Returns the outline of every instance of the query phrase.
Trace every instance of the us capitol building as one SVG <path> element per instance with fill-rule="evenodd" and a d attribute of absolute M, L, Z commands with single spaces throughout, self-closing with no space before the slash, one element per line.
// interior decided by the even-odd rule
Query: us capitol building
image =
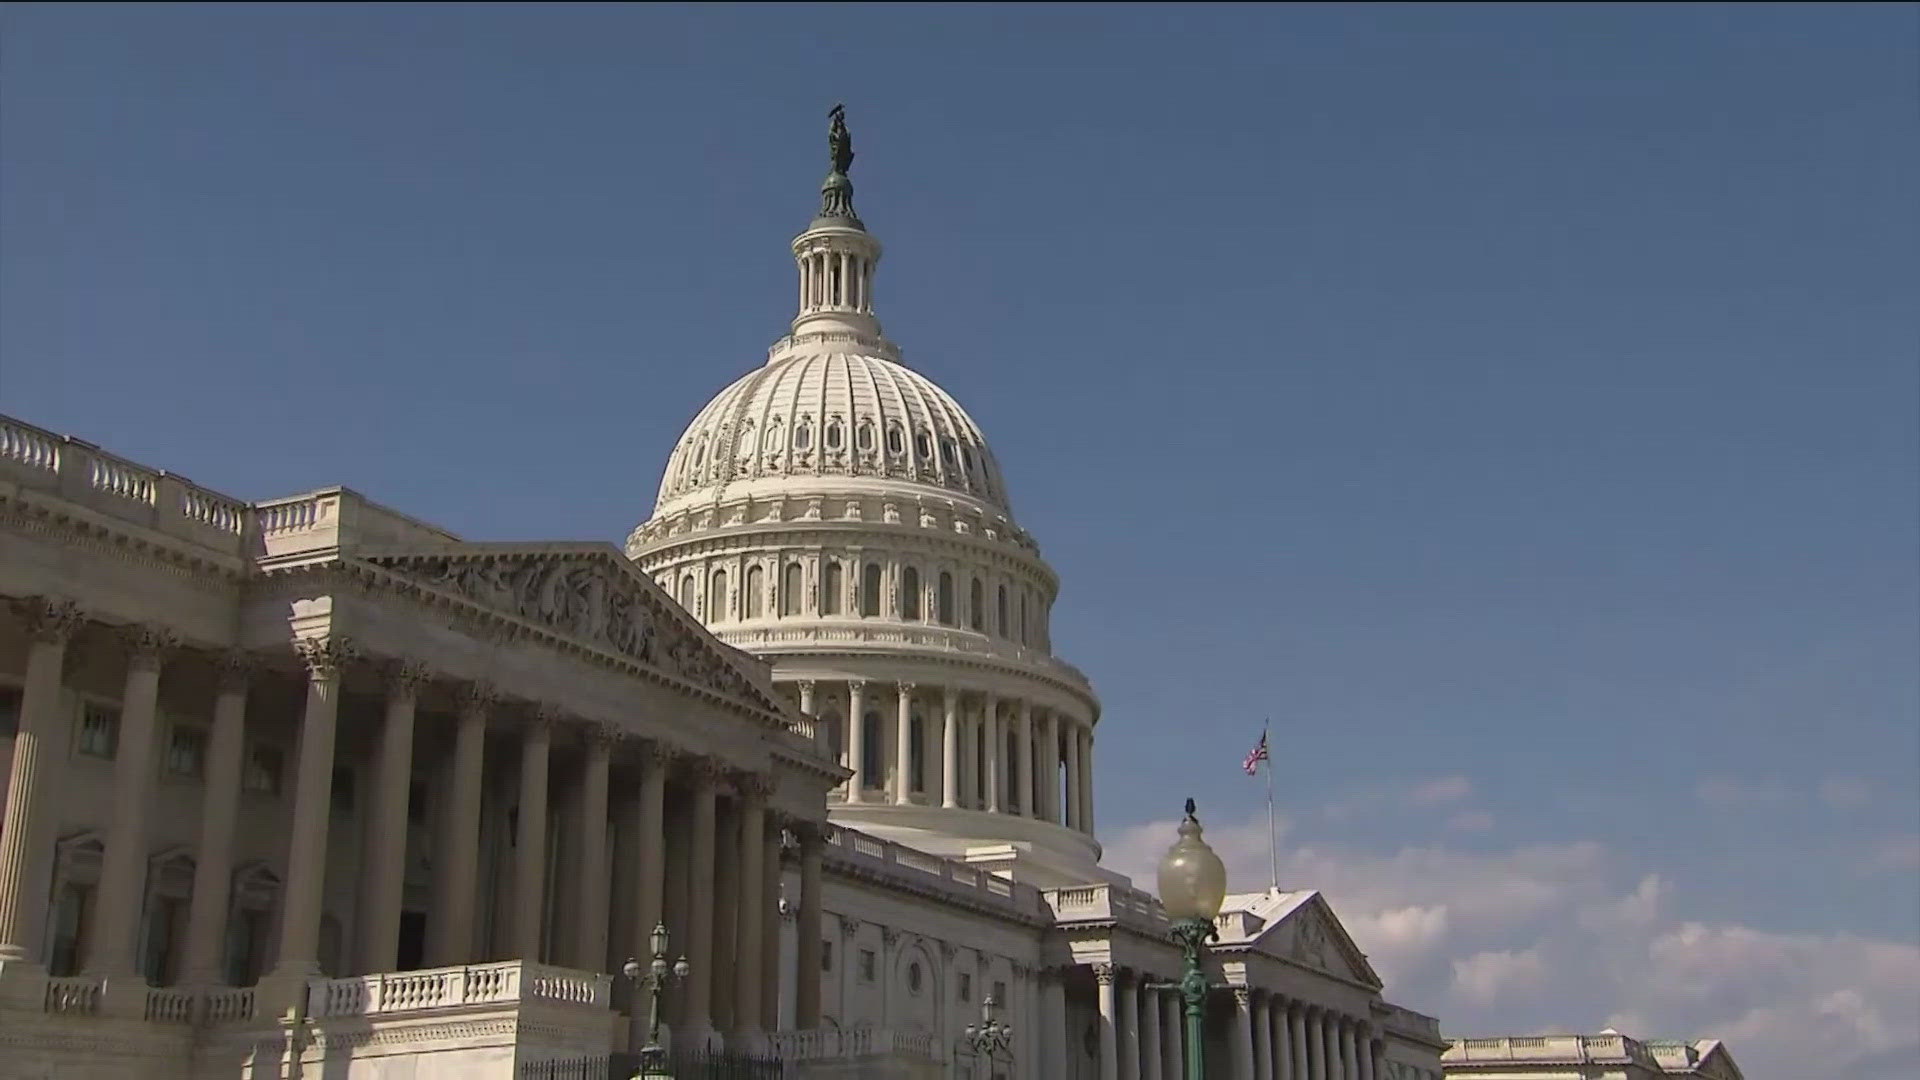
<path fill-rule="evenodd" d="M 1157 900 L 1099 865 L 1093 762 L 1102 709 L 1083 674 L 1053 654 L 1048 628 L 1060 581 L 1016 519 L 999 463 L 969 414 L 883 336 L 873 300 L 882 247 L 853 211 L 850 142 L 836 110 L 821 211 L 793 242 L 799 313 L 765 359 L 701 408 L 667 461 L 655 508 L 618 549 L 608 543 L 468 541 L 339 487 L 251 504 L 18 420 L 0 418 L 0 756 L 0 1080 L 606 1077 L 645 1036 L 652 992 L 619 974 L 660 923 L 689 970 L 658 997 L 674 1053 L 780 1061 L 759 1077 L 1178 1080 L 1182 1047 L 1174 991 L 1181 960 Z M 1304 889 L 1229 896 L 1210 957 L 1209 1074 L 1235 1080 L 1437 1080 L 1445 1047 L 1434 1019 L 1394 1005 L 1322 896 Z M 997 1050 L 965 1037 L 986 1016 L 1012 1030 Z"/>

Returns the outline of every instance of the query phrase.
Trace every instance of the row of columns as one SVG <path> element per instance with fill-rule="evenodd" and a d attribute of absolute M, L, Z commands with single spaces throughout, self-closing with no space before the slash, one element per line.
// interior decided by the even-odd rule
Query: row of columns
<path fill-rule="evenodd" d="M 777 896 L 782 823 L 798 835 L 801 861 L 800 960 L 818 971 L 821 835 L 810 822 L 777 823 L 767 806 L 769 780 L 648 742 L 638 748 L 639 783 L 626 812 L 634 895 L 623 898 L 636 948 L 666 915 L 667 797 L 671 771 L 689 800 L 685 921 L 674 942 L 694 967 L 681 1007 L 693 1030 L 710 1030 L 716 1004 L 724 1004 L 736 1030 L 753 1031 L 772 1023 L 777 1004 L 763 988 L 778 976 Z M 31 644 L 0 835 L 0 965 L 42 962 L 55 833 L 54 807 L 64 740 L 61 675 L 69 642 L 85 620 L 71 602 L 31 598 L 21 604 Z M 159 689 L 164 661 L 176 642 L 166 630 L 135 626 L 119 631 L 129 653 L 99 889 L 84 972 L 109 984 L 142 984 L 136 952 L 151 820 Z M 268 980 L 303 980 L 317 974 L 341 680 L 354 648 L 339 637 L 303 639 L 296 645 L 306 674 L 277 952 Z M 182 980 L 191 986 L 220 982 L 243 758 L 247 691 L 257 673 L 251 657 L 231 652 L 219 658 Z M 362 972 L 396 969 L 417 703 L 429 672 L 419 664 L 389 664 L 361 877 L 356 958 Z M 426 960 L 431 967 L 472 963 L 479 878 L 484 742 L 498 694 L 482 683 L 462 690 L 436 860 L 435 904 Z M 605 856 L 610 772 L 617 732 L 591 727 L 574 805 L 582 855 L 567 941 L 555 945 L 576 966 L 598 971 L 607 959 L 611 877 Z M 559 713 L 542 710 L 522 730 L 509 954 L 535 960 L 542 952 L 550 757 Z M 716 893 L 717 803 L 723 782 L 736 794 L 732 904 Z M 801 979 L 795 1019 L 804 1028 L 818 1024 L 819 988 Z M 732 919 L 726 980 L 717 984 L 716 910 Z"/>
<path fill-rule="evenodd" d="M 993 693 L 942 687 L 938 699 L 938 733 L 922 730 L 924 799 L 914 796 L 913 728 L 916 703 L 925 703 L 921 722 L 933 726 L 933 701 L 921 696 L 913 682 L 881 683 L 853 680 L 830 687 L 825 695 L 817 680 L 798 680 L 800 711 L 816 718 L 816 735 L 824 741 L 829 727 L 817 717 L 830 696 L 836 709 L 844 702 L 840 763 L 854 773 L 844 792 L 845 803 L 922 804 L 1031 817 L 1092 833 L 1092 730 L 1067 713 L 1021 700 L 1003 700 Z M 881 776 L 868 775 L 865 716 L 870 710 L 880 715 L 883 750 Z"/>
<path fill-rule="evenodd" d="M 1366 1021 L 1277 994 L 1236 986 L 1229 1062 L 1207 1062 L 1207 1073 L 1239 1080 L 1385 1080 L 1384 1047 Z M 1138 973 L 1106 963 L 1093 966 L 1097 984 L 1099 1080 L 1181 1080 L 1186 1050 L 1182 999 L 1174 986 L 1152 983 Z"/>

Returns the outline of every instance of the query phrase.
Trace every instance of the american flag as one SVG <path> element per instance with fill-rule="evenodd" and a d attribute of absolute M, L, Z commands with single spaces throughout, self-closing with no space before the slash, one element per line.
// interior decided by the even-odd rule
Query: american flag
<path fill-rule="evenodd" d="M 1252 776 L 1258 775 L 1260 762 L 1270 762 L 1268 749 L 1267 733 L 1264 729 L 1257 745 L 1247 756 L 1243 764 L 1244 769 L 1247 775 Z"/>

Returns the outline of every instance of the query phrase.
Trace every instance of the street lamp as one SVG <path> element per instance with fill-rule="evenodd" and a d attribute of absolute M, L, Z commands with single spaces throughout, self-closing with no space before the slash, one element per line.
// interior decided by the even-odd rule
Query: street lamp
<path fill-rule="evenodd" d="M 633 985 L 636 990 L 649 990 L 648 1040 L 639 1052 L 640 1065 L 635 1077 L 639 1080 L 672 1080 L 668 1070 L 665 1051 L 659 1042 L 660 1026 L 660 1002 L 663 991 L 670 981 L 686 979 L 692 968 L 684 955 L 670 966 L 667 959 L 670 941 L 666 927 L 661 923 L 650 933 L 649 944 L 652 954 L 650 962 L 644 970 L 636 959 L 629 958 L 622 967 L 622 973 Z"/>
<path fill-rule="evenodd" d="M 1172 921 L 1171 936 L 1184 952 L 1184 970 L 1178 986 L 1184 1003 L 1187 1080 L 1203 1080 L 1205 1075 L 1203 1051 L 1205 1002 L 1210 988 L 1201 964 L 1207 942 L 1218 938 L 1216 920 L 1226 895 L 1225 865 L 1204 841 L 1193 798 L 1185 802 L 1185 816 L 1179 827 L 1179 837 L 1163 858 L 1158 869 L 1159 894 L 1164 909 Z"/>
<path fill-rule="evenodd" d="M 1013 1032 L 1012 1026 L 1001 1023 L 995 1018 L 994 1011 L 998 1003 L 991 994 L 984 998 L 981 1008 L 981 1021 L 978 1025 L 970 1024 L 964 1028 L 964 1040 L 969 1044 L 976 1054 L 985 1055 L 990 1061 L 995 1054 L 1003 1054 L 1009 1049 Z"/>

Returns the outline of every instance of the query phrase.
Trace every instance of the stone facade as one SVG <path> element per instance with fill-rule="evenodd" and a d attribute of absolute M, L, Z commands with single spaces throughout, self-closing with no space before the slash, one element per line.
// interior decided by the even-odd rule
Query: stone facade
<path fill-rule="evenodd" d="M 1672 1077 L 1686 1077 L 1701 1080 L 1743 1080 L 1743 1074 L 1724 1044 L 1717 1040 L 1701 1040 L 1696 1042 L 1635 1040 L 1610 1029 L 1597 1035 L 1557 1035 L 1459 1039 L 1452 1042 L 1442 1057 L 1446 1077 L 1482 1080 L 1665 1080 Z"/>

